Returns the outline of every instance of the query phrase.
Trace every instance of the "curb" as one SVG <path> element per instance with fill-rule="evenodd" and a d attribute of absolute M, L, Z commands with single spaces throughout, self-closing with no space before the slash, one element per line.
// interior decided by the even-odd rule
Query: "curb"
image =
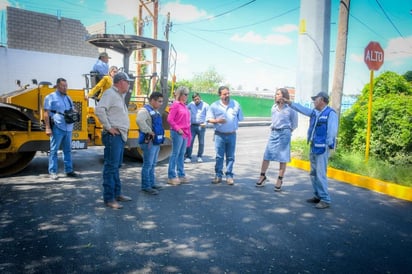
<path fill-rule="evenodd" d="M 365 176 L 352 173 L 340 170 L 328 166 L 327 172 L 327 176 L 332 179 L 340 181 L 356 186 L 364 188 L 383 194 L 400 199 L 408 201 L 412 201 L 412 188 L 400 185 L 393 183 L 383 181 Z M 289 165 L 290 166 L 308 171 L 310 170 L 310 162 L 301 160 L 294 158 L 293 157 Z"/>

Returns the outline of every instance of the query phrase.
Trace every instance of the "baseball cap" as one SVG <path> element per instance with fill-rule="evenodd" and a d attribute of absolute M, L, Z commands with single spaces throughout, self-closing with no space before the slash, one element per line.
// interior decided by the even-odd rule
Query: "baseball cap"
<path fill-rule="evenodd" d="M 315 96 L 312 96 L 311 99 L 314 100 L 319 97 L 322 97 L 327 104 L 329 101 L 329 95 L 325 92 L 322 91 L 320 92 Z"/>
<path fill-rule="evenodd" d="M 110 58 L 107 52 L 101 52 L 99 55 L 99 57 L 106 57 L 110 59 L 111 57 Z"/>
<path fill-rule="evenodd" d="M 114 75 L 113 82 L 116 83 L 120 82 L 121 80 L 125 80 L 131 82 L 133 82 L 133 80 L 129 78 L 129 76 L 124 72 L 118 72 L 118 73 Z"/>

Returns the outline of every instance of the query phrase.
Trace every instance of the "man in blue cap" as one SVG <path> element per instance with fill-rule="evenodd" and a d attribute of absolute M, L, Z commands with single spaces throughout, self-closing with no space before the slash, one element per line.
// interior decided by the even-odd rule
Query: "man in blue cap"
<path fill-rule="evenodd" d="M 290 105 L 291 108 L 305 115 L 310 117 L 310 122 L 307 136 L 307 140 L 310 145 L 310 176 L 315 196 L 307 200 L 307 202 L 316 204 L 315 208 L 322 209 L 330 207 L 331 199 L 328 190 L 328 182 L 326 177 L 329 154 L 329 150 L 335 148 L 337 131 L 338 131 L 338 118 L 336 113 L 332 108 L 328 106 L 329 100 L 329 95 L 325 92 L 320 92 L 315 96 L 311 97 L 314 103 L 314 109 L 307 108 L 297 103 L 294 103 L 287 99 L 283 99 L 285 103 Z"/>

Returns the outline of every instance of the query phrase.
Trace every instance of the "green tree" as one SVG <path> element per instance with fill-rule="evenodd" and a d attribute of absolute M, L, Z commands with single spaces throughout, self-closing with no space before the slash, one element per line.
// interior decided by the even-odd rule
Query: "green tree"
<path fill-rule="evenodd" d="M 191 92 L 193 89 L 193 85 L 191 81 L 183 79 L 184 80 L 176 81 L 173 86 L 173 91 L 172 88 L 172 81 L 168 81 L 168 88 L 170 92 L 169 97 L 172 98 L 173 98 L 173 93 L 178 87 L 183 86 L 187 87 Z"/>
<path fill-rule="evenodd" d="M 412 83 L 412 71 L 407 71 L 403 76 L 408 82 Z"/>
<path fill-rule="evenodd" d="M 196 92 L 206 92 L 211 93 L 216 92 L 219 86 L 223 83 L 224 79 L 221 75 L 217 73 L 216 69 L 213 66 L 206 71 L 195 75 L 192 80 L 193 87 L 193 91 Z"/>
<path fill-rule="evenodd" d="M 193 89 L 193 83 L 191 81 L 183 79 L 184 80 L 177 81 L 175 84 L 175 89 L 180 86 L 184 86 L 188 88 L 191 92 Z"/>
<path fill-rule="evenodd" d="M 372 117 L 371 126 L 370 153 L 379 159 L 387 161 L 393 164 L 412 164 L 412 85 L 406 81 L 404 77 L 393 72 L 385 72 L 378 77 L 374 79 L 374 86 L 372 98 Z M 347 111 L 343 115 L 341 119 L 339 138 L 339 142 L 342 147 L 349 151 L 365 151 L 369 90 L 369 85 L 365 85 L 363 90 L 356 103 Z"/>

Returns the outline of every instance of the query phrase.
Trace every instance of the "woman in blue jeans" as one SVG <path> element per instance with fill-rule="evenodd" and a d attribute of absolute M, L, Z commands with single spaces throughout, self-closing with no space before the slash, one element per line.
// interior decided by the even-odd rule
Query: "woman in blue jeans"
<path fill-rule="evenodd" d="M 190 144 L 191 137 L 190 120 L 190 113 L 186 106 L 186 102 L 190 91 L 185 87 L 179 87 L 175 92 L 175 101 L 172 103 L 167 120 L 171 128 L 172 148 L 172 152 L 169 159 L 168 176 L 168 183 L 172 185 L 177 185 L 188 182 L 184 169 L 184 157 L 188 144 Z"/>

